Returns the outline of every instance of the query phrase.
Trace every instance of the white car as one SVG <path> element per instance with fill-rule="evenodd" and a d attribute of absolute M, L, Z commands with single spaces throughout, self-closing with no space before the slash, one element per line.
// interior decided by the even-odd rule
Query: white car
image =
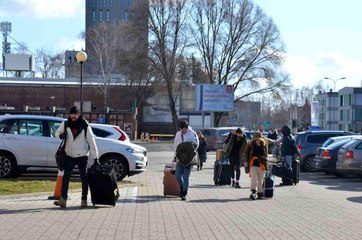
<path fill-rule="evenodd" d="M 103 124 L 90 123 L 90 125 L 95 136 L 105 138 L 114 139 L 116 140 L 130 142 L 129 136 L 118 126 L 115 125 Z"/>
<path fill-rule="evenodd" d="M 60 144 L 61 140 L 55 137 L 55 131 L 64 119 L 59 117 L 27 115 L 2 115 L 0 118 L 0 178 L 14 177 L 19 173 L 31 170 L 57 170 L 55 158 L 55 154 Z M 129 142 L 97 137 L 95 139 L 99 153 L 99 160 L 101 164 L 112 166 L 116 171 L 118 180 L 121 180 L 128 176 L 144 172 L 147 165 L 147 153 L 146 148 Z"/>

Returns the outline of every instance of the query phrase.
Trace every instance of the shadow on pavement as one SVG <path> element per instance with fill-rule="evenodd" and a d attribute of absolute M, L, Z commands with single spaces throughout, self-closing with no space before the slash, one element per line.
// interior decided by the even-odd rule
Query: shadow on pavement
<path fill-rule="evenodd" d="M 352 197 L 346 198 L 348 201 L 358 203 L 362 203 L 362 196 L 360 197 Z"/>
<path fill-rule="evenodd" d="M 332 190 L 347 191 L 362 191 L 362 180 L 358 178 L 353 178 L 355 179 L 348 178 L 338 177 L 334 175 L 330 175 L 320 172 L 312 172 L 310 173 L 301 173 L 301 180 L 305 181 L 309 181 L 312 184 L 324 186 L 326 186 L 326 189 Z"/>

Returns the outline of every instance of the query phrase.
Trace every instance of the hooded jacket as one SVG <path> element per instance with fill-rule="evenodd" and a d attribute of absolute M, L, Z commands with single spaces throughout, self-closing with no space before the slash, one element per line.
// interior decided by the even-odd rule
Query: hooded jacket
<path fill-rule="evenodd" d="M 286 126 L 283 126 L 281 130 L 283 135 L 281 149 L 281 156 L 283 157 L 289 155 L 299 154 L 299 151 L 296 145 L 296 143 L 292 135 L 291 136 L 291 131 L 290 127 L 285 125 Z"/>

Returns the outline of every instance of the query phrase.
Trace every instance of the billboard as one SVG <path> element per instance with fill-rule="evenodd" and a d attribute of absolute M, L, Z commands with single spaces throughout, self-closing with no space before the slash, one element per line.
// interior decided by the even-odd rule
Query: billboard
<path fill-rule="evenodd" d="M 21 71 L 34 71 L 34 64 L 33 55 L 29 54 L 4 54 L 3 57 L 3 64 L 4 70 Z"/>
<path fill-rule="evenodd" d="M 234 109 L 234 96 L 233 85 L 205 84 L 201 84 L 196 86 L 195 93 L 196 97 L 195 102 L 195 110 L 205 112 L 232 112 Z"/>

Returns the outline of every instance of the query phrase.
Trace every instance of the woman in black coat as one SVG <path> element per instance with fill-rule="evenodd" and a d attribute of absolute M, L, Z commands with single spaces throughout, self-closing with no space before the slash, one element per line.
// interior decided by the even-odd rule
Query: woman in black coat
<path fill-rule="evenodd" d="M 199 165 L 197 166 L 197 170 L 202 170 L 203 164 L 203 162 L 205 162 L 207 158 L 206 147 L 206 142 L 205 138 L 201 132 L 197 132 L 197 133 L 199 140 L 199 146 L 197 150 L 199 157 Z"/>

